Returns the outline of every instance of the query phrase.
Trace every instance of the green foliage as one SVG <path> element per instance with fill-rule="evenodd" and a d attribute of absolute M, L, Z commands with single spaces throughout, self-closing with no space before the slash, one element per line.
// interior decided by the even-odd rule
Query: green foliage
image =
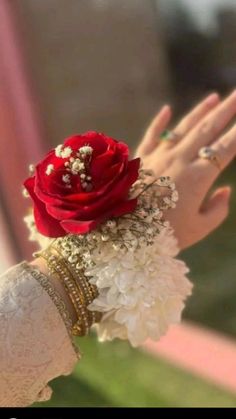
<path fill-rule="evenodd" d="M 162 360 L 154 358 L 139 350 L 132 349 L 127 342 L 98 343 L 95 337 L 79 339 L 83 357 L 76 367 L 74 373 L 69 377 L 62 377 L 55 380 L 50 384 L 54 391 L 52 399 L 48 403 L 35 404 L 34 406 L 92 406 L 152 407 L 212 407 L 236 407 L 236 396 L 231 395 L 196 377 L 168 364 Z"/>

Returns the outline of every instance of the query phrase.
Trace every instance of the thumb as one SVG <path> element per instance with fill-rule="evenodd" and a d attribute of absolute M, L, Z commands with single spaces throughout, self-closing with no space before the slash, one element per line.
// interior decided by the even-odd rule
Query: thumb
<path fill-rule="evenodd" d="M 229 203 L 232 190 L 231 186 L 223 186 L 225 187 L 220 187 L 215 190 L 210 197 L 207 202 L 202 211 L 202 220 L 206 225 L 209 232 L 217 228 L 225 219 L 228 215 L 229 211 Z"/>

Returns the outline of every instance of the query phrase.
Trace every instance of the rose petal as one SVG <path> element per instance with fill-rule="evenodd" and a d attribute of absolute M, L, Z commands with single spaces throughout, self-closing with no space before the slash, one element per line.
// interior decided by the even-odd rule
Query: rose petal
<path fill-rule="evenodd" d="M 120 162 L 113 165 L 105 170 L 103 175 L 102 178 L 98 179 L 95 183 L 94 185 L 96 190 L 101 190 L 99 189 L 103 188 L 104 192 L 109 189 L 109 187 L 116 182 L 117 179 L 121 174 L 125 167 L 124 162 Z"/>
<path fill-rule="evenodd" d="M 66 235 L 65 229 L 64 231 L 59 222 L 49 215 L 47 211 L 44 203 L 40 201 L 34 192 L 34 185 L 35 181 L 34 177 L 32 177 L 27 179 L 24 183 L 25 188 L 27 189 L 34 203 L 34 217 L 37 229 L 43 235 L 49 237 L 60 237 Z"/>
<path fill-rule="evenodd" d="M 81 147 L 85 145 L 90 145 L 93 149 L 93 154 L 92 152 L 93 157 L 95 157 L 100 154 L 104 153 L 107 150 L 108 146 L 104 136 L 94 131 L 90 131 L 81 135 L 75 135 L 70 137 L 65 140 L 64 145 L 66 146 L 70 146 L 73 150 L 77 150 Z"/>
<path fill-rule="evenodd" d="M 122 179 L 117 181 L 115 185 L 114 184 L 110 190 L 107 190 L 100 198 L 98 194 L 94 193 L 93 196 L 93 202 L 87 203 L 89 202 L 84 203 L 82 198 L 88 199 L 87 195 L 91 195 L 92 193 L 76 194 L 65 197 L 73 200 L 74 206 L 71 208 L 68 203 L 62 205 L 53 204 L 47 205 L 47 211 L 53 216 L 59 220 L 63 220 L 63 218 L 70 219 L 74 219 L 82 221 L 94 219 L 115 208 L 120 205 L 120 202 L 127 201 L 128 194 L 131 186 L 137 179 L 140 162 L 140 158 L 132 160 L 128 164 L 128 169 L 126 175 Z"/>
<path fill-rule="evenodd" d="M 137 205 L 137 199 L 136 198 L 126 201 L 123 202 L 113 210 L 112 209 L 109 216 L 111 216 L 118 217 L 123 215 L 134 211 Z"/>
<path fill-rule="evenodd" d="M 59 207 L 49 204 L 46 204 L 46 209 L 49 214 L 54 218 L 57 220 L 73 219 L 79 216 L 79 214 L 82 214 L 83 212 L 83 207 L 81 210 L 75 209 L 71 208 Z"/>
<path fill-rule="evenodd" d="M 113 150 L 109 150 L 104 153 L 100 155 L 95 159 L 92 160 L 91 166 L 89 172 L 90 176 L 91 174 L 92 179 L 99 179 L 104 173 L 107 167 L 111 166 L 113 159 L 115 154 L 114 154 Z"/>
<path fill-rule="evenodd" d="M 96 228 L 98 224 L 98 220 L 79 221 L 73 220 L 67 221 L 69 220 L 65 220 L 60 223 L 63 228 L 67 233 L 76 234 L 85 234 Z"/>
<path fill-rule="evenodd" d="M 124 143 L 120 141 L 116 146 L 116 150 L 119 158 L 122 154 L 122 156 L 128 159 L 129 155 L 129 149 L 127 145 L 127 144 Z"/>
<path fill-rule="evenodd" d="M 137 204 L 137 199 L 133 199 L 131 200 L 122 202 L 121 204 L 114 209 L 111 209 L 101 216 L 92 220 L 83 221 L 77 220 L 65 220 L 61 221 L 61 225 L 68 233 L 77 234 L 85 234 L 91 231 L 97 227 L 97 225 L 114 216 L 118 217 L 119 216 L 132 212 L 136 208 Z"/>

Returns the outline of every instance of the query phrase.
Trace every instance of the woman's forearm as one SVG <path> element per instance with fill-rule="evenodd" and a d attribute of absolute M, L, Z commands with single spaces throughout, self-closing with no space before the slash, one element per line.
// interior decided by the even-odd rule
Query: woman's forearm
<path fill-rule="evenodd" d="M 70 374 L 79 358 L 79 352 L 74 346 L 70 334 L 70 328 L 71 320 L 65 306 L 66 295 L 62 300 L 58 294 L 63 294 L 63 290 L 59 290 L 59 283 L 52 278 L 44 275 L 45 268 L 43 261 L 37 260 L 30 264 L 23 262 L 11 268 L 0 276 L 0 372 L 0 407 L 23 407 L 28 406 L 37 401 L 41 401 L 50 399 L 52 391 L 47 383 L 56 377 Z"/>

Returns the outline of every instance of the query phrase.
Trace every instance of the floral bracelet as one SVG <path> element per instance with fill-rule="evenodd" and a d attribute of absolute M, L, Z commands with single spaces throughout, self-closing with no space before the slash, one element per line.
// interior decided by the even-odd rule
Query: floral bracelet
<path fill-rule="evenodd" d="M 97 295 L 90 304 L 86 304 L 86 310 L 101 313 L 101 320 L 96 326 L 100 340 L 109 340 L 117 337 L 129 340 L 133 346 L 139 345 L 149 338 L 156 340 L 166 332 L 170 324 L 179 322 L 186 297 L 191 294 L 192 286 L 186 276 L 188 269 L 185 263 L 175 258 L 178 253 L 178 246 L 172 230 L 164 217 L 165 210 L 176 207 L 178 195 L 174 184 L 169 177 L 156 178 L 151 171 L 140 169 L 140 158 L 129 160 L 129 149 L 125 143 L 96 132 L 89 132 L 82 135 L 76 135 L 69 138 L 61 145 L 50 151 L 42 161 L 37 164 L 35 168 L 31 166 L 31 176 L 24 182 L 25 194 L 29 194 L 33 201 L 33 213 L 24 218 L 31 230 L 31 240 L 37 240 L 42 250 L 54 243 L 60 251 L 65 261 L 70 264 L 77 274 L 87 278 L 88 283 L 97 288 Z"/>

